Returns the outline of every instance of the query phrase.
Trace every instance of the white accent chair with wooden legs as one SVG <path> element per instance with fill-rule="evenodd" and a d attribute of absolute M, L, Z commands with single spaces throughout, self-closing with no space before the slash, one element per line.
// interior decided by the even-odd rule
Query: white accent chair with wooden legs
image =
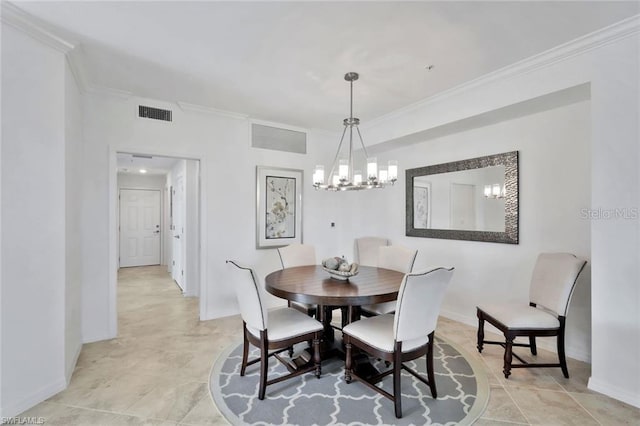
<path fill-rule="evenodd" d="M 496 344 L 505 348 L 503 371 L 505 378 L 509 378 L 512 368 L 560 367 L 565 378 L 569 378 L 564 345 L 565 321 L 571 296 L 574 290 L 577 279 L 587 262 L 569 253 L 541 253 L 538 258 L 531 279 L 529 304 L 491 304 L 477 306 L 478 327 L 477 338 L 477 349 L 482 352 L 484 344 Z M 536 337 L 552 337 L 557 336 L 558 363 L 529 363 L 513 352 L 513 347 L 529 347 L 532 354 L 537 356 Z M 505 342 L 484 340 L 484 326 L 485 320 L 504 333 Z M 528 337 L 529 343 L 515 343 L 514 339 L 519 336 Z M 513 364 L 513 357 L 519 360 L 522 364 Z"/>
<path fill-rule="evenodd" d="M 281 263 L 283 269 L 298 266 L 317 265 L 315 249 L 312 245 L 298 244 L 297 243 L 282 247 L 277 249 Z M 288 306 L 296 309 L 310 316 L 315 316 L 317 307 L 315 305 L 297 302 L 288 301 Z"/>
<path fill-rule="evenodd" d="M 382 237 L 360 237 L 355 240 L 354 255 L 354 261 L 363 266 L 371 266 L 375 267 L 378 266 L 378 248 L 381 247 L 390 245 L 390 240 Z"/>
<path fill-rule="evenodd" d="M 418 272 L 406 274 L 401 284 L 394 314 L 381 315 L 352 322 L 343 329 L 343 337 L 346 349 L 345 379 L 347 384 L 356 379 L 394 402 L 396 418 L 402 418 L 401 399 L 401 369 L 405 369 L 429 387 L 433 398 L 437 397 L 433 358 L 435 329 L 444 293 L 453 273 L 453 268 L 437 267 Z M 360 377 L 352 367 L 353 362 L 352 357 L 354 347 L 385 361 L 393 363 L 393 368 L 370 378 Z M 421 357 L 426 356 L 427 375 L 426 379 L 402 363 Z M 393 393 L 388 392 L 375 385 L 389 374 L 393 374 Z"/>
<path fill-rule="evenodd" d="M 411 272 L 417 256 L 417 250 L 413 250 L 399 245 L 393 245 L 389 246 L 382 246 L 378 248 L 377 265 L 378 267 L 397 271 L 405 273 Z M 388 314 L 394 312 L 396 305 L 396 301 L 392 301 L 371 305 L 366 305 L 361 307 L 361 314 L 364 316 L 370 316 Z"/>
<path fill-rule="evenodd" d="M 313 370 L 319 379 L 321 372 L 319 344 L 323 325 L 314 319 L 292 308 L 283 308 L 268 312 L 262 294 L 262 290 L 257 277 L 252 269 L 241 265 L 228 259 L 226 263 L 233 265 L 240 270 L 239 279 L 234 283 L 243 321 L 243 357 L 240 375 L 244 377 L 247 366 L 260 362 L 260 375 L 258 396 L 260 400 L 264 399 L 267 385 L 268 386 Z M 280 357 L 279 354 L 297 343 L 312 341 L 313 351 L 313 363 L 299 368 L 292 367 L 290 363 Z M 288 368 L 289 374 L 272 379 L 267 381 L 268 359 L 273 355 Z M 250 361 L 248 359 L 249 343 L 260 349 L 260 357 Z"/>

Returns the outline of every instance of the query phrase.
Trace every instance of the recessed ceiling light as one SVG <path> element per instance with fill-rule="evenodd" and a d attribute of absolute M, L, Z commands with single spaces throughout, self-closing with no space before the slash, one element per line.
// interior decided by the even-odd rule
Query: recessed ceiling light
<path fill-rule="evenodd" d="M 147 171 L 146 169 L 145 169 L 140 169 L 139 172 L 143 174 L 148 172 Z"/>

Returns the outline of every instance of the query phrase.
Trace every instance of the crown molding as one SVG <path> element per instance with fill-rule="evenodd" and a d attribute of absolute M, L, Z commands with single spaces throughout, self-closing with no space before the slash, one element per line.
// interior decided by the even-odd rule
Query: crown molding
<path fill-rule="evenodd" d="M 67 53 L 75 48 L 75 44 L 58 36 L 44 25 L 37 22 L 35 18 L 14 5 L 12 2 L 2 1 L 0 17 L 2 22 L 7 24 L 41 42 L 63 53 Z"/>
<path fill-rule="evenodd" d="M 88 81 L 80 60 L 77 58 L 79 45 L 71 42 L 55 34 L 54 30 L 48 29 L 46 24 L 38 22 L 36 18 L 19 8 L 10 2 L 1 1 L 1 21 L 36 40 L 64 54 L 73 76 L 77 84 L 81 91 L 86 92 L 88 87 Z"/>
<path fill-rule="evenodd" d="M 367 121 L 363 128 L 370 128 L 419 109 L 465 92 L 500 80 L 509 79 L 540 69 L 550 66 L 623 39 L 640 33 L 640 14 L 639 14 L 570 41 L 502 68 L 478 78 L 459 85 L 371 120 Z"/>
<path fill-rule="evenodd" d="M 193 104 L 181 101 L 177 101 L 178 106 L 185 112 L 196 112 L 200 113 L 211 114 L 224 117 L 236 119 L 240 119 L 244 120 L 249 118 L 248 115 L 230 111 L 218 109 L 211 107 L 195 104 Z"/>

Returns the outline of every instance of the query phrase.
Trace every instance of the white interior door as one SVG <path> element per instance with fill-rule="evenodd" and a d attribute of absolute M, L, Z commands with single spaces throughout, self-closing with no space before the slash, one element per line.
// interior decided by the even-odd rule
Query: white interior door
<path fill-rule="evenodd" d="M 451 195 L 450 208 L 451 229 L 470 230 L 476 230 L 476 224 L 475 190 L 475 185 L 452 183 L 450 191 Z"/>
<path fill-rule="evenodd" d="M 160 241 L 161 199 L 159 190 L 140 190 L 120 189 L 120 267 L 155 265 L 160 264 Z"/>
<path fill-rule="evenodd" d="M 173 189 L 172 205 L 173 223 L 172 266 L 172 277 L 184 292 L 184 250 L 185 246 L 184 241 L 185 233 L 184 231 L 185 225 L 184 221 L 185 217 L 185 185 L 184 176 L 181 175 L 176 177 Z"/>

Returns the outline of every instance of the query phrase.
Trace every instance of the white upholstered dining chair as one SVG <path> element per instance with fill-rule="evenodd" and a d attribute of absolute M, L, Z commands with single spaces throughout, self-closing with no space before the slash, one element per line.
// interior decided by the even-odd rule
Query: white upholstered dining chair
<path fill-rule="evenodd" d="M 226 263 L 234 266 L 239 269 L 238 280 L 234 283 L 243 322 L 243 354 L 240 375 L 244 377 L 247 367 L 255 363 L 260 362 L 260 375 L 258 395 L 260 400 L 264 399 L 267 386 L 299 375 L 311 371 L 315 371 L 315 375 L 319 378 L 321 374 L 319 344 L 323 325 L 314 319 L 294 309 L 287 307 L 268 312 L 265 303 L 259 281 L 255 273 L 251 268 L 241 265 L 235 261 L 227 260 Z M 278 355 L 298 342 L 312 341 L 313 351 L 313 362 L 306 366 L 295 369 L 285 360 Z M 267 380 L 268 360 L 271 355 L 275 357 L 287 367 L 289 374 Z M 250 343 L 260 349 L 260 357 L 249 361 L 248 354 Z"/>
<path fill-rule="evenodd" d="M 397 271 L 405 273 L 411 272 L 417 255 L 417 250 L 413 250 L 399 245 L 393 245 L 389 246 L 382 246 L 378 247 L 377 264 L 378 267 Z M 371 305 L 366 305 L 361 307 L 361 314 L 365 316 L 370 316 L 386 314 L 394 312 L 396 305 L 396 301 L 388 302 Z"/>
<path fill-rule="evenodd" d="M 434 337 L 437 320 L 445 291 L 453 273 L 453 268 L 437 267 L 405 275 L 401 284 L 394 314 L 385 314 L 352 322 L 343 329 L 343 333 L 346 350 L 345 379 L 347 384 L 356 379 L 394 402 L 396 418 L 402 418 L 401 399 L 401 370 L 405 369 L 429 387 L 433 398 L 437 397 L 433 360 Z M 353 346 L 385 361 L 393 363 L 393 368 L 371 378 L 360 377 L 353 368 Z M 402 363 L 418 358 L 426 354 L 427 375 L 426 379 Z M 393 394 L 378 387 L 376 383 L 389 374 L 393 374 Z"/>
<path fill-rule="evenodd" d="M 291 244 L 277 249 L 281 263 L 283 269 L 293 267 L 299 266 L 316 265 L 316 255 L 314 246 L 303 244 Z M 296 309 L 310 316 L 316 315 L 317 306 L 299 302 L 289 301 L 288 306 Z"/>
<path fill-rule="evenodd" d="M 529 305 L 513 303 L 503 304 L 484 304 L 477 306 L 478 327 L 477 338 L 477 349 L 482 352 L 484 344 L 497 344 L 505 348 L 503 371 L 505 378 L 509 377 L 512 368 L 560 367 L 565 378 L 569 378 L 564 345 L 565 323 L 569 302 L 579 276 L 587 262 L 569 253 L 542 253 L 538 257 L 534 268 L 530 285 Z M 528 363 L 513 352 L 513 346 L 529 347 L 532 354 L 537 356 L 536 337 L 548 337 L 556 335 L 557 341 L 558 364 Z M 484 326 L 485 320 L 503 332 L 505 338 L 504 342 L 484 340 Z M 519 336 L 528 337 L 529 343 L 515 343 L 514 339 Z M 512 364 L 513 357 L 517 358 L 522 364 Z"/>
<path fill-rule="evenodd" d="M 363 266 L 378 266 L 378 248 L 384 246 L 390 246 L 390 240 L 382 237 L 362 237 L 356 239 L 354 245 L 354 261 Z"/>

